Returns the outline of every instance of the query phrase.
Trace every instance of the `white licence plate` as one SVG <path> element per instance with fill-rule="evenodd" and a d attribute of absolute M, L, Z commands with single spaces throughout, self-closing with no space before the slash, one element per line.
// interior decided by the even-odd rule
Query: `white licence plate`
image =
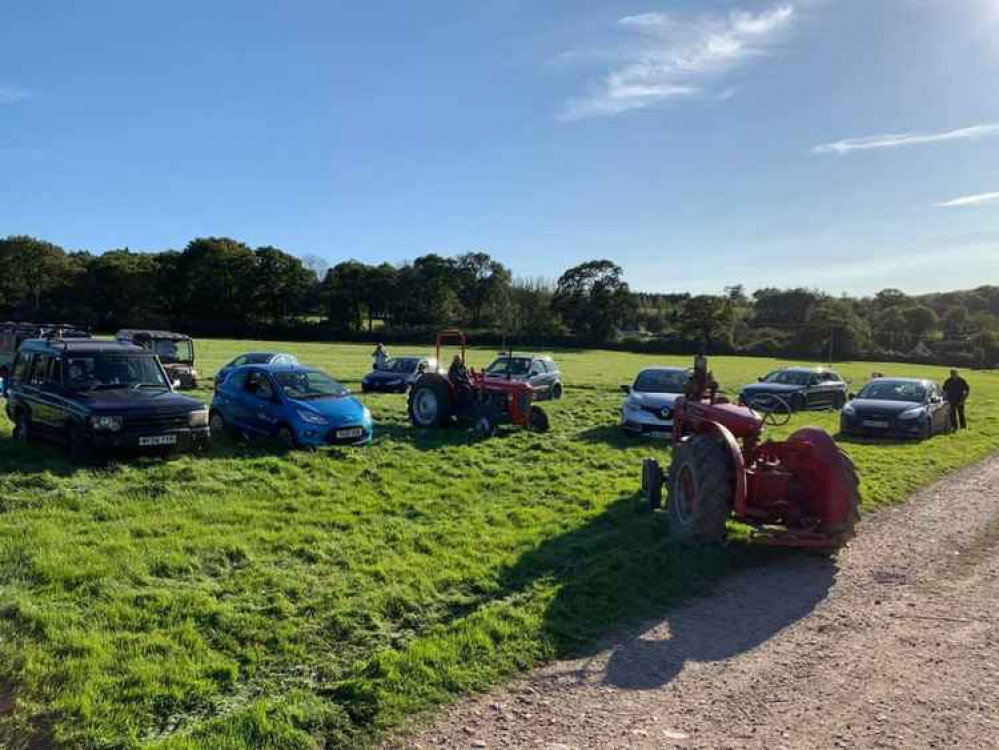
<path fill-rule="evenodd" d="M 886 428 L 890 425 L 887 421 L 879 420 L 863 420 L 863 426 L 867 427 L 878 428 Z"/>
<path fill-rule="evenodd" d="M 666 431 L 651 431 L 646 434 L 653 438 L 660 438 L 664 439 L 672 437 L 672 432 Z"/>
<path fill-rule="evenodd" d="M 169 435 L 139 437 L 138 444 L 143 447 L 169 445 L 177 444 L 177 435 Z"/>
<path fill-rule="evenodd" d="M 348 429 L 336 430 L 336 437 L 339 439 L 344 439 L 361 437 L 363 434 L 363 428 L 352 428 Z"/>

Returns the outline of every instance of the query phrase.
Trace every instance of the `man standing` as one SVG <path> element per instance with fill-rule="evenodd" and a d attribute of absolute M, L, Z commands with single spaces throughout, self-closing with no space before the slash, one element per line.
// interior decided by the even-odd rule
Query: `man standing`
<path fill-rule="evenodd" d="M 960 376 L 957 369 L 951 369 L 950 376 L 943 384 L 943 390 L 950 409 L 951 430 L 966 429 L 967 425 L 965 410 L 965 402 L 970 392 L 970 388 L 966 380 Z"/>
<path fill-rule="evenodd" d="M 387 358 L 387 353 L 381 342 L 378 342 L 376 348 L 372 354 L 374 362 L 374 370 L 379 370 L 383 369 Z"/>

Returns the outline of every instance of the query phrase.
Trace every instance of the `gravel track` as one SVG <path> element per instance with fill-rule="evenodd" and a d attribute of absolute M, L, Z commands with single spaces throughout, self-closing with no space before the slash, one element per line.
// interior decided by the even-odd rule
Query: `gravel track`
<path fill-rule="evenodd" d="M 712 594 L 671 610 L 666 619 L 607 640 L 593 657 L 553 663 L 496 692 L 470 699 L 447 709 L 429 725 L 411 729 L 385 743 L 387 748 L 726 748 L 998 748 L 999 739 L 999 461 L 999 456 L 956 474 L 920 492 L 904 505 L 878 513 L 862 523 L 854 541 L 834 561 L 800 555 L 728 578 Z"/>

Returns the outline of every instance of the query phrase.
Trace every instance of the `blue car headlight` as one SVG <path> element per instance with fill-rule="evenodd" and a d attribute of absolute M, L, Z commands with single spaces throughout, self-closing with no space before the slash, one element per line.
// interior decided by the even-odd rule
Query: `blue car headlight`
<path fill-rule="evenodd" d="M 299 409 L 295 412 L 302 421 L 308 424 L 324 426 L 329 424 L 328 420 L 323 416 L 311 411 Z"/>

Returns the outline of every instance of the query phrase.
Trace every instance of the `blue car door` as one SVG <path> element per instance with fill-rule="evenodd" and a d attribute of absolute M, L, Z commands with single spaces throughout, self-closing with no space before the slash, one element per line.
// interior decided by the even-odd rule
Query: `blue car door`
<path fill-rule="evenodd" d="M 275 433 L 283 417 L 283 406 L 279 398 L 276 386 L 268 373 L 261 371 L 254 371 L 249 375 L 244 392 L 248 396 L 243 403 L 247 414 L 246 428 L 263 435 L 271 435 Z"/>

